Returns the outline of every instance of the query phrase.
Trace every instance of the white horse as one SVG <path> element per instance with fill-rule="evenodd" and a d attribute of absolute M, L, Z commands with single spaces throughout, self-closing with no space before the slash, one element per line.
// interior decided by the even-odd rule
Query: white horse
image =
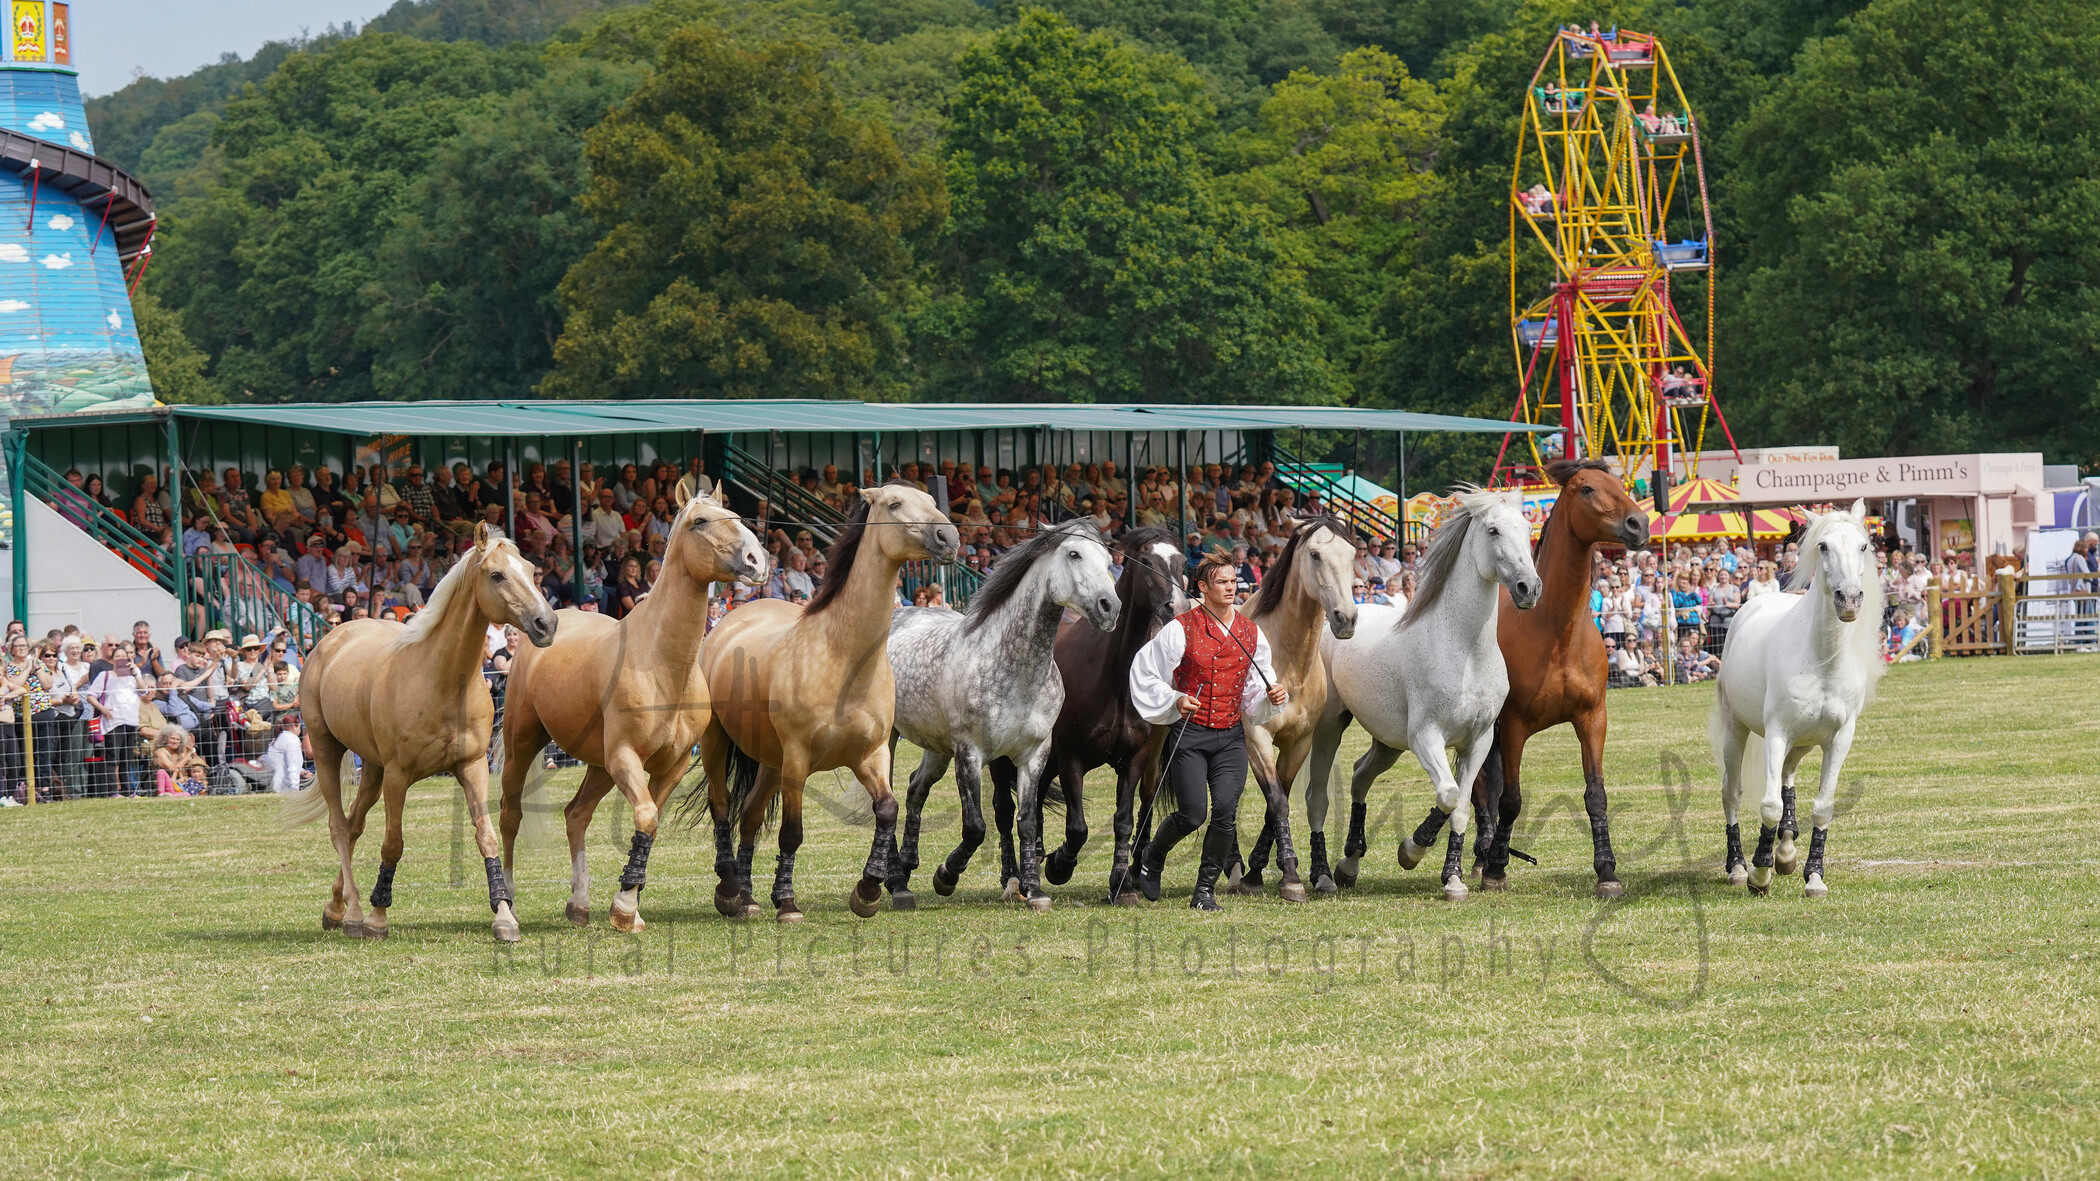
<path fill-rule="evenodd" d="M 930 789 L 954 763 L 963 816 L 961 841 L 933 875 L 936 892 L 949 896 L 985 835 L 981 785 L 983 770 L 993 759 L 1010 758 L 1019 771 L 1022 841 L 1021 889 L 1033 909 L 1048 910 L 1051 900 L 1037 885 L 1040 811 L 1035 802 L 1066 693 L 1052 651 L 1067 607 L 1105 633 L 1115 629 L 1121 609 L 1108 548 L 1086 518 L 1045 531 L 1003 556 L 972 599 L 967 615 L 944 609 L 900 608 L 893 614 L 888 650 L 896 685 L 895 731 L 922 749 L 921 763 L 910 780 L 902 845 L 892 853 L 888 888 L 896 910 L 916 907 L 908 879 L 918 864 L 918 829 Z"/>
<path fill-rule="evenodd" d="M 1823 747 L 1821 778 L 1813 813 L 1814 829 L 1804 876 L 1806 897 L 1822 897 L 1828 892 L 1822 876 L 1826 840 L 1840 771 L 1855 734 L 1855 726 L 1884 668 L 1880 656 L 1881 591 L 1864 522 L 1864 501 L 1856 501 L 1850 510 L 1811 515 L 1791 589 L 1806 588 L 1807 594 L 1767 594 L 1748 601 L 1733 619 L 1724 649 L 1710 734 L 1721 771 L 1729 879 L 1759 895 L 1768 894 L 1777 861 L 1777 874 L 1790 876 L 1796 867 L 1795 775 L 1810 747 Z M 1759 778 L 1761 832 L 1751 868 L 1745 869 L 1737 814 L 1746 777 Z"/>
<path fill-rule="evenodd" d="M 1402 868 L 1413 869 L 1449 819 L 1451 832 L 1443 878 L 1443 896 L 1454 901 L 1466 896 L 1459 856 L 1472 811 L 1471 786 L 1492 745 L 1494 727 L 1509 689 L 1506 668 L 1497 641 L 1497 588 L 1506 586 L 1516 607 L 1528 610 L 1538 602 L 1543 583 L 1532 562 L 1529 529 L 1516 495 L 1460 487 L 1456 516 L 1439 527 L 1423 558 L 1416 595 L 1406 608 L 1363 605 L 1352 637 L 1322 641 L 1331 684 L 1313 745 L 1307 812 L 1324 817 L 1335 752 L 1351 718 L 1363 725 L 1373 742 L 1354 766 L 1352 798 L 1361 804 L 1377 777 L 1409 749 L 1415 753 L 1436 791 L 1433 809 L 1398 851 Z M 1358 868 L 1353 854 L 1337 867 L 1354 881 Z M 1455 775 L 1448 753 L 1454 749 L 1460 754 Z"/>

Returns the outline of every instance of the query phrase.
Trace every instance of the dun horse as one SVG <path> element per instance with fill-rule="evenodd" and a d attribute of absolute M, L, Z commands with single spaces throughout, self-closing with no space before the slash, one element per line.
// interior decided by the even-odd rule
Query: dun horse
<path fill-rule="evenodd" d="M 1054 886 L 1069 882 L 1088 834 L 1083 803 L 1083 780 L 1088 770 L 1106 765 L 1115 773 L 1117 786 L 1110 896 L 1117 899 L 1132 856 L 1134 812 L 1139 780 L 1153 760 L 1156 735 L 1166 732 L 1147 723 L 1130 702 L 1129 671 L 1135 656 L 1165 623 L 1189 609 L 1183 586 L 1186 555 L 1171 528 L 1150 527 L 1126 532 L 1117 542 L 1124 564 L 1115 588 L 1121 607 L 1114 631 L 1105 633 L 1080 620 L 1062 624 L 1053 649 L 1064 698 L 1053 729 L 1046 774 L 1056 773 L 1065 812 L 1065 842 L 1042 861 L 1042 877 Z M 1010 759 L 991 764 L 1002 847 L 1001 877 L 1010 898 L 1021 898 L 1020 867 L 1013 840 L 1017 771 Z M 1040 841 L 1041 823 L 1030 826 L 1036 841 Z"/>
<path fill-rule="evenodd" d="M 1364 606 L 1353 638 L 1326 640 L 1323 646 L 1332 681 L 1315 743 L 1308 793 L 1326 792 L 1339 739 L 1352 717 L 1370 733 L 1371 747 L 1354 765 L 1352 803 L 1363 804 L 1375 779 L 1410 749 L 1429 776 L 1435 795 L 1430 813 L 1398 850 L 1401 867 L 1412 870 L 1449 820 L 1452 834 L 1442 877 L 1444 897 L 1455 900 L 1467 895 L 1460 863 L 1463 835 L 1473 811 L 1469 786 L 1486 758 L 1509 683 L 1496 639 L 1497 587 L 1506 587 L 1520 609 L 1530 609 L 1540 596 L 1540 581 L 1531 559 L 1528 525 L 1511 495 L 1463 488 L 1455 516 L 1440 526 L 1424 558 L 1417 594 L 1404 611 L 1382 606 Z M 1340 868 L 1353 877 L 1358 854 L 1349 854 Z M 1449 751 L 1460 754 L 1455 775 Z"/>
<path fill-rule="evenodd" d="M 610 907 L 611 926 L 630 933 L 645 928 L 637 908 L 662 807 L 690 761 L 690 752 L 709 719 L 707 687 L 699 666 L 711 582 L 757 582 L 765 576 L 766 556 L 757 539 L 726 505 L 726 485 L 713 494 L 689 499 L 673 522 L 660 581 L 629 615 L 620 619 L 574 610 L 560 612 L 560 639 L 542 652 L 521 652 L 509 675 L 505 714 L 502 825 L 504 862 L 510 868 L 526 790 L 541 778 L 532 773 L 549 738 L 590 768 L 564 811 L 572 869 L 572 891 L 565 911 L 570 922 L 588 926 L 590 885 L 586 841 L 595 807 L 616 785 L 632 807 L 635 828 L 620 888 Z"/>
<path fill-rule="evenodd" d="M 848 767 L 874 803 L 875 832 L 861 882 L 849 893 L 849 906 L 859 917 L 873 917 L 885 878 L 897 811 L 891 787 L 890 746 L 896 691 L 886 645 L 900 566 L 916 559 L 952 560 L 960 548 L 958 532 L 929 495 L 908 485 L 892 484 L 863 490 L 853 518 L 829 550 L 827 579 L 806 607 L 766 598 L 742 605 L 718 624 L 701 656 L 714 714 L 700 742 L 717 842 L 717 910 L 726 915 L 755 916 L 759 911 L 749 892 L 753 844 L 773 794 L 781 795 L 779 858 L 772 896 L 780 922 L 803 917 L 793 895 L 794 857 L 802 839 L 802 789 L 811 772 Z M 730 851 L 730 785 L 733 772 L 743 807 L 736 853 Z"/>
<path fill-rule="evenodd" d="M 1756 894 L 1768 893 L 1774 874 L 1790 876 L 1796 869 L 1795 776 L 1800 762 L 1812 746 L 1823 750 L 1819 789 L 1814 804 L 1812 841 L 1804 871 L 1806 897 L 1825 896 L 1824 859 L 1839 773 L 1854 738 L 1856 723 L 1884 670 L 1878 645 L 1883 601 L 1864 521 L 1864 502 L 1856 501 L 1850 510 L 1814 515 L 1800 545 L 1801 561 L 1791 585 L 1807 594 L 1765 594 L 1749 600 L 1732 620 L 1724 650 L 1710 735 L 1721 771 L 1729 879 Z M 1745 785 L 1759 792 L 1760 836 L 1750 867 L 1745 868 L 1737 814 Z"/>
<path fill-rule="evenodd" d="M 1242 874 L 1235 872 L 1227 889 L 1235 893 L 1259 893 L 1272 842 L 1283 877 L 1278 893 L 1285 901 L 1305 901 L 1307 894 L 1290 838 L 1289 791 L 1311 751 L 1314 731 L 1325 707 L 1328 675 L 1321 653 L 1322 631 L 1330 628 L 1338 640 L 1353 636 L 1359 611 L 1352 594 L 1355 535 L 1345 523 L 1325 515 L 1301 523 L 1264 580 L 1259 594 L 1240 611 L 1259 626 L 1269 642 L 1277 678 L 1291 696 L 1281 713 L 1264 724 L 1246 726 L 1249 768 L 1268 801 L 1265 821 Z M 1323 816 L 1311 817 L 1311 875 L 1317 889 L 1330 894 L 1336 889 L 1328 866 Z"/>
<path fill-rule="evenodd" d="M 1590 608 L 1592 553 L 1598 544 L 1620 544 L 1636 550 L 1649 542 L 1649 521 L 1602 460 L 1561 460 L 1548 465 L 1547 475 L 1562 487 L 1533 556 L 1544 586 L 1538 607 L 1520 611 L 1506 593 L 1500 599 L 1497 637 L 1511 685 L 1497 727 L 1495 745 L 1473 790 L 1480 821 L 1475 845 L 1484 889 L 1506 889 L 1511 832 L 1523 806 L 1519 772 L 1528 738 L 1559 724 L 1572 723 L 1580 746 L 1585 787 L 1584 804 L 1592 834 L 1597 897 L 1621 895 L 1610 836 L 1603 773 L 1608 662 L 1601 635 Z M 1361 831 L 1363 817 L 1352 815 L 1352 835 Z"/>
<path fill-rule="evenodd" d="M 480 669 L 491 623 L 515 625 L 540 648 L 554 642 L 556 618 L 538 589 L 534 573 L 510 541 L 480 526 L 475 543 L 436 587 L 427 605 L 408 624 L 375 618 L 352 621 L 333 629 L 308 656 L 300 685 L 300 704 L 317 766 L 314 785 L 285 799 L 285 817 L 294 824 L 326 816 L 340 864 L 332 898 L 323 910 L 323 926 L 355 936 L 386 937 L 393 878 L 403 850 L 402 809 L 408 787 L 431 774 L 452 773 L 459 782 L 484 860 L 496 938 L 515 942 L 521 935 L 496 833 L 487 811 L 487 757 L 495 708 Z M 361 912 L 353 869 L 354 848 L 370 808 L 383 794 L 388 822 L 368 920 Z M 347 816 L 341 801 L 341 767 L 348 751 L 364 760 L 359 792 Z"/>
<path fill-rule="evenodd" d="M 1039 815 L 1034 795 L 1049 756 L 1051 731 L 1066 698 L 1052 650 L 1065 609 L 1077 610 L 1091 627 L 1105 633 L 1115 628 L 1120 610 L 1107 550 L 1090 522 L 1082 519 L 1047 530 L 1002 557 L 963 615 L 946 609 L 900 608 L 894 614 L 888 645 L 897 687 L 896 731 L 924 752 L 908 791 L 902 848 L 893 850 L 888 887 L 896 909 L 916 906 L 908 881 L 918 863 L 918 829 L 929 791 L 953 762 L 962 809 L 962 840 L 932 876 L 937 894 L 951 895 L 985 835 L 980 772 L 992 758 L 1010 759 L 1021 771 L 1023 817 Z M 1032 908 L 1049 909 L 1050 898 L 1035 887 L 1035 866 L 1031 857 L 1020 875 Z"/>

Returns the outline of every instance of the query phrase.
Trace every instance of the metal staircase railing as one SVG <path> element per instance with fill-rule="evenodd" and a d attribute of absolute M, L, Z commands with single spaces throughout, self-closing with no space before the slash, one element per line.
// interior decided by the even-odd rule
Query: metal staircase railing
<path fill-rule="evenodd" d="M 1318 492 L 1325 510 L 1354 527 L 1364 538 L 1382 541 L 1394 538 L 1402 525 L 1395 517 L 1354 496 L 1317 464 L 1302 460 L 1280 447 L 1274 447 L 1271 458 L 1280 481 L 1304 491 Z M 1419 529 L 1409 529 L 1405 540 L 1418 540 Z"/>
<path fill-rule="evenodd" d="M 836 540 L 839 531 L 847 522 L 847 516 L 805 489 L 790 476 L 772 469 L 767 463 L 751 453 L 726 442 L 722 444 L 724 478 L 747 495 L 767 501 L 772 519 L 793 522 L 807 528 L 827 545 Z M 938 583 L 948 604 L 961 608 L 982 583 L 983 576 L 959 564 L 939 566 L 929 561 L 909 562 L 902 571 L 904 594 L 909 600 L 921 586 Z"/>
<path fill-rule="evenodd" d="M 171 593 L 178 593 L 173 549 L 146 534 L 115 511 L 87 497 L 41 460 L 25 452 L 22 457 L 20 477 L 26 491 Z"/>
<path fill-rule="evenodd" d="M 242 554 L 198 553 L 187 556 L 186 564 L 193 581 L 203 583 L 201 601 L 209 627 L 225 627 L 239 637 L 247 632 L 262 636 L 281 628 L 301 653 L 309 651 L 329 629 L 326 618 L 282 586 Z"/>

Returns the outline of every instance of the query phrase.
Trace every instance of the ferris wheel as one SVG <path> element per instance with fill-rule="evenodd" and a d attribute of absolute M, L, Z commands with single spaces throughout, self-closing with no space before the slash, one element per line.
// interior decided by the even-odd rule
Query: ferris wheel
<path fill-rule="evenodd" d="M 1680 450 L 1689 467 L 1704 446 L 1709 414 L 1729 433 L 1713 397 L 1713 241 L 1698 126 L 1658 37 L 1594 26 L 1559 30 L 1527 89 L 1509 202 L 1510 327 L 1520 382 L 1514 420 L 1560 427 L 1555 432 L 1506 437 L 1494 471 L 1496 484 L 1536 483 L 1546 462 L 1561 457 L 1613 459 L 1627 485 L 1658 472 L 1665 487 Z M 1705 302 L 1703 340 L 1693 340 L 1677 310 L 1678 297 Z M 1554 272 L 1549 287 L 1538 289 L 1535 260 L 1542 249 Z"/>

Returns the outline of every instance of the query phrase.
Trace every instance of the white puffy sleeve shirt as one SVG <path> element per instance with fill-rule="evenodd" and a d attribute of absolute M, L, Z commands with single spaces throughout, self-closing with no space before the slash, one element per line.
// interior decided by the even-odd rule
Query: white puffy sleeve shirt
<path fill-rule="evenodd" d="M 1186 652 L 1187 638 L 1179 618 L 1169 621 L 1138 653 L 1130 670 L 1130 687 L 1133 705 L 1147 721 L 1159 726 L 1181 720 L 1179 701 L 1182 694 L 1173 686 L 1173 677 Z M 1259 674 L 1249 671 L 1241 695 L 1241 708 L 1245 721 L 1258 725 L 1275 717 L 1282 708 L 1267 699 L 1267 685 L 1276 683 L 1269 642 L 1257 626 L 1252 661 Z"/>

